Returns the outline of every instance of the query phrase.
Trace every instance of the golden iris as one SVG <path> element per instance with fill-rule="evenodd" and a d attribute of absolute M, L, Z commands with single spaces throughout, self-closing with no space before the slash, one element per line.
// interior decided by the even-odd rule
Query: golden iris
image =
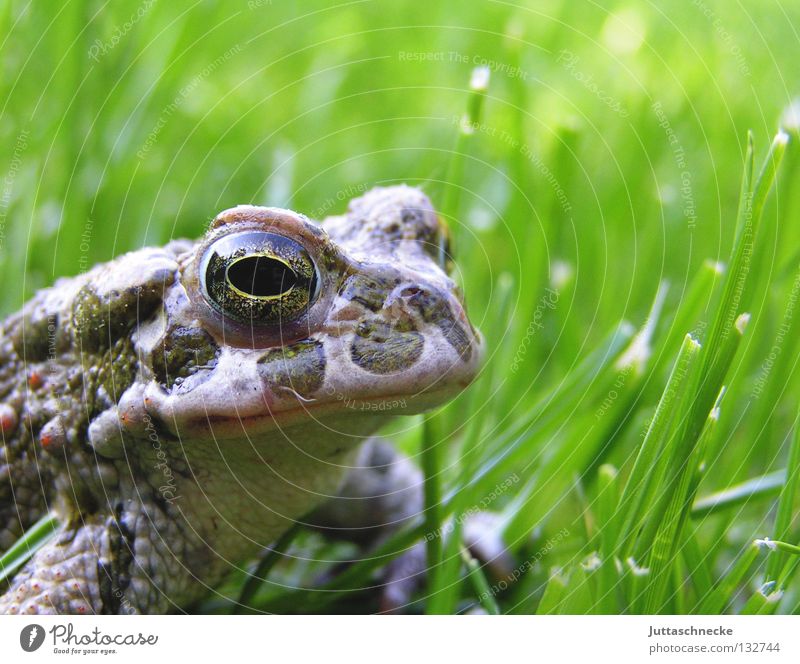
<path fill-rule="evenodd" d="M 210 305 L 225 316 L 240 322 L 261 325 L 274 325 L 295 320 L 309 308 L 317 295 L 318 279 L 317 269 L 305 248 L 294 240 L 279 234 L 260 231 L 244 231 L 224 236 L 213 242 L 203 254 L 200 267 L 201 291 Z"/>

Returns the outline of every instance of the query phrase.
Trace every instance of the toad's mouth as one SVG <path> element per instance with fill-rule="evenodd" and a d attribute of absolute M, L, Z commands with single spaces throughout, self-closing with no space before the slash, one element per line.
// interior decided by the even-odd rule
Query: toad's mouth
<path fill-rule="evenodd" d="M 157 416 L 172 433 L 178 436 L 190 436 L 194 438 L 210 437 L 215 439 L 238 438 L 264 434 L 271 431 L 289 429 L 305 424 L 317 423 L 324 425 L 329 422 L 346 422 L 350 420 L 377 419 L 405 415 L 415 415 L 429 410 L 449 400 L 468 385 L 469 381 L 411 394 L 394 394 L 347 397 L 335 394 L 319 400 L 299 401 L 294 405 L 276 408 L 265 400 L 261 412 L 234 411 L 230 413 L 210 412 L 200 413 L 182 420 L 164 412 L 149 412 L 151 416 Z"/>

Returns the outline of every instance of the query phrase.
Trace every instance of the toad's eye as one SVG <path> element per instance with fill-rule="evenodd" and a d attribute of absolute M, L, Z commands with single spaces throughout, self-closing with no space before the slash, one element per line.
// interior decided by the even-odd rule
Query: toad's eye
<path fill-rule="evenodd" d="M 259 231 L 246 231 L 222 237 L 211 244 L 201 258 L 200 277 L 202 293 L 210 305 L 225 316 L 240 322 L 257 325 L 273 325 L 294 320 L 308 310 L 317 295 L 318 277 L 314 263 L 302 245 L 282 235 Z"/>

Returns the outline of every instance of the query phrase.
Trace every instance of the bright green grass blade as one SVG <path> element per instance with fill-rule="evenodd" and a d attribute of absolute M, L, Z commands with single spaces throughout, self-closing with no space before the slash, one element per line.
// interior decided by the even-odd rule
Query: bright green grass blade
<path fill-rule="evenodd" d="M 664 610 L 669 570 L 680 543 L 683 526 L 691 508 L 697 487 L 698 468 L 709 439 L 713 434 L 713 428 L 718 418 L 717 409 L 712 409 L 706 420 L 706 435 L 702 435 L 696 443 L 690 439 L 675 437 L 679 444 L 668 448 L 666 481 L 661 490 L 661 498 L 650 512 L 648 524 L 642 535 L 642 543 L 649 543 L 652 534 L 653 544 L 649 551 L 648 564 L 650 575 L 647 586 L 644 609 L 644 613 L 658 613 Z M 705 389 L 709 391 L 715 388 L 718 395 L 722 387 L 721 382 L 737 351 L 749 317 L 743 314 L 737 321 L 733 333 L 724 340 L 717 374 L 712 374 L 712 381 Z"/>
<path fill-rule="evenodd" d="M 454 612 L 460 593 L 462 582 L 461 574 L 462 560 L 459 551 L 461 547 L 462 533 L 462 520 L 457 517 L 447 522 L 444 529 L 447 533 L 443 548 L 441 561 L 429 576 L 430 591 L 426 610 L 427 614 L 450 614 Z"/>
<path fill-rule="evenodd" d="M 598 402 L 613 384 L 619 373 L 613 366 L 624 344 L 630 341 L 633 330 L 627 323 L 615 328 L 598 348 L 587 356 L 583 361 L 546 395 L 541 398 L 523 416 L 508 425 L 506 430 L 497 436 L 491 431 L 484 434 L 484 440 L 489 439 L 487 454 L 481 461 L 475 475 L 468 480 L 474 494 L 484 496 L 516 470 L 528 466 L 531 461 L 531 440 L 535 437 L 546 438 L 548 431 L 557 430 L 576 408 L 576 403 L 585 398 Z M 448 494 L 448 498 L 460 490 L 457 486 Z M 592 390 L 588 396 L 585 391 Z"/>
<path fill-rule="evenodd" d="M 614 542 L 615 555 L 623 555 L 633 549 L 633 535 L 646 514 L 643 508 L 653 493 L 666 464 L 665 451 L 671 431 L 670 427 L 685 399 L 685 395 L 697 370 L 700 344 L 687 334 L 674 365 L 673 369 L 623 490 L 614 518 L 610 524 L 608 537 Z"/>
<path fill-rule="evenodd" d="M 655 538 L 648 561 L 650 573 L 644 613 L 650 614 L 661 613 L 670 599 L 666 596 L 670 570 L 675 574 L 674 564 L 676 552 L 680 551 L 683 541 L 682 532 L 685 521 L 690 510 L 696 488 L 695 478 L 700 457 L 702 451 L 699 444 L 683 465 L 678 481 L 662 523 L 656 532 Z M 712 434 L 718 416 L 712 411 L 706 429 L 701 437 L 701 442 Z"/>
<path fill-rule="evenodd" d="M 726 607 L 732 600 L 741 584 L 764 548 L 762 543 L 755 541 L 748 545 L 744 551 L 728 570 L 724 573 L 721 580 L 707 596 L 701 599 L 701 603 L 697 613 L 701 614 L 720 615 Z"/>
<path fill-rule="evenodd" d="M 663 352 L 661 362 L 665 362 L 671 358 L 671 349 L 679 347 L 688 331 L 698 338 L 698 333 L 693 332 L 701 324 L 705 324 L 710 311 L 713 313 L 716 302 L 719 298 L 725 272 L 725 266 L 717 261 L 705 260 L 694 276 L 685 295 L 681 295 L 679 308 L 671 323 L 668 339 L 664 343 L 664 347 L 668 352 Z"/>
<path fill-rule="evenodd" d="M 689 416 L 682 421 L 674 436 L 667 441 L 668 471 L 660 499 L 653 508 L 648 509 L 648 522 L 640 538 L 641 544 L 649 550 L 648 561 L 650 573 L 636 604 L 648 613 L 664 610 L 671 562 L 683 523 L 689 510 L 696 469 L 690 465 L 696 454 L 698 438 L 738 347 L 740 336 L 749 318 L 738 314 L 744 304 L 749 266 L 749 257 L 767 196 L 772 186 L 788 137 L 781 133 L 774 140 L 758 178 L 752 189 L 752 137 L 748 141 L 748 150 L 737 224 L 737 234 L 722 299 L 710 334 L 703 351 L 698 387 L 686 393 Z"/>
<path fill-rule="evenodd" d="M 59 526 L 59 521 L 54 515 L 50 514 L 43 517 L 25 531 L 22 537 L 15 542 L 0 558 L 0 583 L 10 577 L 40 549 L 53 539 Z"/>
<path fill-rule="evenodd" d="M 794 514 L 794 504 L 797 491 L 797 486 L 800 481 L 800 425 L 796 424 L 790 447 L 785 479 L 780 495 L 773 534 L 775 540 L 785 540 L 790 536 Z M 785 563 L 787 558 L 786 552 L 782 550 L 777 550 L 766 563 L 766 580 L 774 580 Z"/>
<path fill-rule="evenodd" d="M 597 572 L 596 612 L 602 614 L 614 614 L 619 612 L 619 604 L 617 599 L 619 575 L 617 571 L 614 553 L 616 538 L 612 525 L 619 502 L 620 490 L 618 473 L 617 469 L 608 464 L 604 464 L 598 470 L 597 496 L 596 503 L 597 525 L 599 536 L 599 564 Z"/>
<path fill-rule="evenodd" d="M 445 442 L 440 420 L 435 413 L 425 418 L 423 429 L 423 442 L 421 457 L 424 476 L 424 497 L 425 501 L 424 522 L 425 531 L 432 535 L 426 538 L 426 552 L 428 573 L 435 578 L 442 560 L 443 549 L 441 533 L 444 520 L 442 510 L 442 496 L 441 477 L 443 470 L 443 461 Z"/>
<path fill-rule="evenodd" d="M 764 596 L 763 600 L 759 599 L 760 606 L 756 606 L 756 615 L 774 615 L 780 606 L 784 596 L 784 591 L 778 590 Z"/>
<path fill-rule="evenodd" d="M 611 559 L 614 554 L 615 534 L 611 524 L 615 517 L 619 502 L 620 486 L 618 470 L 610 464 L 603 464 L 598 470 L 597 495 L 595 502 L 595 510 L 600 551 L 601 557 Z"/>
<path fill-rule="evenodd" d="M 687 574 L 691 581 L 694 592 L 696 598 L 706 597 L 712 590 L 714 583 L 708 552 L 702 549 L 694 532 L 689 532 L 685 537 L 680 552 L 683 559 Z M 687 607 L 686 613 L 690 612 Z"/>
<path fill-rule="evenodd" d="M 461 556 L 467 567 L 468 571 L 468 578 L 482 607 L 491 615 L 499 615 L 501 612 L 492 592 L 489 584 L 478 561 L 473 558 L 467 549 L 462 547 L 461 552 Z"/>
<path fill-rule="evenodd" d="M 445 180 L 445 190 L 442 198 L 441 209 L 443 214 L 454 218 L 458 217 L 464 176 L 464 161 L 470 149 L 475 130 L 479 123 L 484 100 L 489 83 L 490 71 L 487 67 L 476 67 L 472 72 L 469 86 L 470 92 L 467 102 L 467 109 L 459 124 L 456 143 L 450 159 Z"/>
<path fill-rule="evenodd" d="M 709 371 L 720 361 L 719 356 L 722 351 L 723 342 L 732 332 L 737 316 L 748 306 L 745 298 L 749 267 L 749 258 L 754 250 L 754 242 L 761 219 L 765 202 L 777 175 L 777 169 L 783 156 L 788 138 L 787 134 L 780 132 L 773 140 L 761 170 L 753 188 L 750 188 L 754 154 L 752 142 L 752 135 L 748 135 L 748 147 L 745 170 L 737 220 L 737 231 L 721 301 L 713 326 L 706 345 L 708 349 L 704 362 L 704 372 Z"/>
<path fill-rule="evenodd" d="M 761 542 L 773 552 L 782 552 L 793 555 L 800 555 L 800 546 L 778 540 L 765 539 Z"/>
<path fill-rule="evenodd" d="M 451 158 L 449 172 L 446 179 L 447 187 L 441 208 L 445 215 L 457 216 L 463 177 L 463 159 L 468 152 L 475 126 L 480 122 L 481 109 L 489 81 L 489 69 L 484 67 L 477 67 L 472 74 L 467 111 L 459 127 L 457 146 Z M 439 531 L 443 521 L 441 514 L 443 463 L 446 447 L 442 417 L 435 412 L 426 417 L 423 432 L 424 443 L 420 455 L 424 474 L 425 516 L 426 532 L 433 533 Z M 428 571 L 433 580 L 434 597 L 438 595 L 440 599 L 429 604 L 427 612 L 451 612 L 449 599 L 455 592 L 444 594 L 443 588 L 458 585 L 458 566 L 455 562 L 442 567 L 443 552 L 442 537 L 431 537 L 426 539 L 426 551 Z M 460 537 L 459 531 L 453 537 Z"/>
<path fill-rule="evenodd" d="M 774 590 L 775 582 L 769 582 L 764 584 L 752 595 L 739 612 L 742 615 L 768 615 L 774 613 L 783 597 L 783 591 L 779 590 Z"/>
<path fill-rule="evenodd" d="M 793 580 L 795 575 L 800 567 L 800 556 L 792 556 L 784 566 L 778 577 L 778 586 L 781 588 L 787 588 Z"/>
<path fill-rule="evenodd" d="M 586 615 L 596 612 L 595 590 L 596 584 L 594 576 L 600 562 L 591 556 L 579 564 L 573 567 L 570 573 L 568 586 L 558 609 L 559 614 L 576 615 Z"/>
<path fill-rule="evenodd" d="M 460 468 L 457 486 L 463 489 L 454 493 L 455 508 L 458 512 L 471 496 L 469 489 L 482 461 L 482 436 L 484 431 L 490 425 L 487 403 L 499 391 L 503 373 L 508 365 L 507 354 L 495 360 L 490 360 L 477 382 L 470 390 L 470 405 L 467 412 L 472 414 L 482 410 L 486 415 L 482 417 L 472 416 L 466 429 L 458 456 Z M 513 278 L 507 274 L 502 274 L 497 283 L 497 315 L 498 327 L 506 327 L 511 324 L 512 306 Z M 495 338 L 503 338 L 499 334 Z"/>
<path fill-rule="evenodd" d="M 474 414 L 481 410 L 488 411 L 485 406 L 492 392 L 497 392 L 501 367 L 507 367 L 508 363 L 501 358 L 489 362 L 477 382 L 470 391 L 468 412 L 473 414 L 467 426 L 458 457 L 460 467 L 457 487 L 462 487 L 451 494 L 453 510 L 457 515 L 467 513 L 471 507 L 470 503 L 479 504 L 482 497 L 472 490 L 472 480 L 478 472 L 481 459 L 481 432 L 489 425 L 488 416 L 479 417 Z M 455 609 L 461 584 L 460 579 L 461 559 L 460 555 L 462 524 L 461 519 L 457 518 L 452 521 L 452 529 L 445 540 L 442 555 L 442 563 L 429 578 L 430 598 L 427 611 L 434 614 L 451 614 Z M 511 315 L 513 279 L 509 274 L 502 274 L 498 280 L 496 301 L 498 332 L 509 324 Z M 502 338 L 498 333 L 495 338 Z"/>
<path fill-rule="evenodd" d="M 706 469 L 706 459 L 708 455 L 708 450 L 713 447 L 713 442 L 719 438 L 716 434 L 720 416 L 720 405 L 726 390 L 724 385 L 720 390 L 717 402 L 710 412 L 705 426 L 697 443 L 688 460 L 687 475 L 689 483 L 685 498 L 687 502 L 681 516 L 682 523 L 690 518 L 692 505 L 694 504 L 698 490 Z"/>
<path fill-rule="evenodd" d="M 699 498 L 692 507 L 691 518 L 700 520 L 711 514 L 735 508 L 745 504 L 750 504 L 756 501 L 764 501 L 779 495 L 785 483 L 786 473 L 785 468 L 768 474 L 753 478 L 741 483 Z"/>
<path fill-rule="evenodd" d="M 535 471 L 536 483 L 526 504 L 519 506 L 508 527 L 508 533 L 523 539 L 544 521 L 575 482 L 592 464 L 607 442 L 613 439 L 613 433 L 619 429 L 639 391 L 652 350 L 651 341 L 659 317 L 667 288 L 662 284 L 657 293 L 646 322 L 609 369 L 606 375 L 583 395 L 585 402 L 595 406 L 595 411 L 566 422 L 558 421 L 554 429 L 546 430 L 542 439 L 547 441 L 540 465 Z"/>
<path fill-rule="evenodd" d="M 536 613 L 540 615 L 547 615 L 559 613 L 559 609 L 568 593 L 569 587 L 569 581 L 561 570 L 555 570 L 549 577 L 545 590 L 537 608 Z"/>
<path fill-rule="evenodd" d="M 785 561 L 787 556 L 794 556 L 794 561 L 784 567 L 787 573 L 782 579 L 782 584 L 768 576 L 767 580 L 762 585 L 751 597 L 745 605 L 742 611 L 743 614 L 773 614 L 777 609 L 783 597 L 788 578 L 793 574 L 800 559 L 800 546 L 777 540 L 764 539 L 757 542 L 769 551 L 768 563 L 773 557 L 781 562 Z"/>
<path fill-rule="evenodd" d="M 746 307 L 747 281 L 749 270 L 749 260 L 767 196 L 773 185 L 779 164 L 784 153 L 788 136 L 781 132 L 773 140 L 755 185 L 751 188 L 753 165 L 752 135 L 748 135 L 748 145 L 737 219 L 737 231 L 721 300 L 709 335 L 704 345 L 701 373 L 702 380 L 683 429 L 681 446 L 685 449 L 692 448 L 705 422 L 707 415 L 718 395 L 719 388 L 729 365 L 727 340 L 732 334 L 740 313 Z"/>

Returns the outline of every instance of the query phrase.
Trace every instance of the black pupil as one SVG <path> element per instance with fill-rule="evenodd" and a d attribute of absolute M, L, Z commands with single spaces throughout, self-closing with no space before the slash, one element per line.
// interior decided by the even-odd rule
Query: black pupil
<path fill-rule="evenodd" d="M 278 296 L 290 290 L 297 282 L 297 274 L 281 261 L 265 256 L 248 256 L 237 261 L 230 266 L 227 271 L 227 278 L 231 285 L 243 292 L 253 296 L 260 297 Z"/>

